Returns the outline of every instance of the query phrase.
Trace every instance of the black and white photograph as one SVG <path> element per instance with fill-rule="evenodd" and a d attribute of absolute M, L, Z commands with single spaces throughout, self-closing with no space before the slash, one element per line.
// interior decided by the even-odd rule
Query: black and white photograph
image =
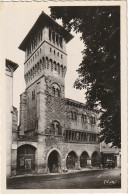
<path fill-rule="evenodd" d="M 1 178 L 3 193 L 17 191 L 22 193 L 26 190 L 45 192 L 54 190 L 62 192 L 68 189 L 69 192 L 74 191 L 93 193 L 97 192 L 108 193 L 127 193 L 127 131 L 127 90 L 126 31 L 126 1 L 102 1 L 78 2 L 74 3 L 67 1 L 63 2 L 4 2 L 1 4 L 0 17 L 0 23 L 1 27 L 0 34 L 3 76 L 4 79 L 2 87 L 5 87 L 5 94 L 3 106 L 5 109 L 5 115 L 4 124 L 2 128 L 2 141 L 1 145 L 2 155 L 1 159 L 3 174 Z"/>

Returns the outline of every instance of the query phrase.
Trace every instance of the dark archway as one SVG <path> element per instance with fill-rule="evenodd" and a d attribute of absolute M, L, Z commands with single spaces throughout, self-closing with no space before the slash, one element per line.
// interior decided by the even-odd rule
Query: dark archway
<path fill-rule="evenodd" d="M 84 151 L 81 155 L 80 158 L 80 167 L 82 168 L 86 168 L 87 166 L 87 161 L 89 157 L 87 152 Z"/>
<path fill-rule="evenodd" d="M 51 152 L 48 158 L 48 165 L 49 171 L 50 173 L 54 173 L 59 172 L 60 167 L 61 168 L 60 164 L 61 166 L 60 161 L 60 157 L 59 153 L 55 150 Z"/>
<path fill-rule="evenodd" d="M 98 167 L 99 165 L 99 156 L 97 152 L 96 151 L 92 154 L 91 161 L 91 165 L 94 167 Z"/>
<path fill-rule="evenodd" d="M 36 148 L 32 146 L 27 144 L 28 145 L 23 145 L 18 148 L 17 151 L 17 171 L 21 174 L 28 173 L 32 173 L 33 170 L 35 170 L 35 154 Z"/>
<path fill-rule="evenodd" d="M 68 155 L 66 161 L 66 165 L 67 169 L 75 169 L 76 165 L 76 164 L 78 160 L 76 153 L 73 151 L 71 151 Z"/>

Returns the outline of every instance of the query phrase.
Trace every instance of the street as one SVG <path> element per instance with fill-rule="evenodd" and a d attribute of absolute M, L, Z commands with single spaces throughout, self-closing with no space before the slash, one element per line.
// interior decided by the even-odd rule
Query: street
<path fill-rule="evenodd" d="M 110 188 L 121 188 L 121 180 L 120 169 L 107 169 L 103 170 L 97 170 L 81 171 L 73 173 L 61 174 L 40 175 L 38 175 L 22 176 L 10 178 L 7 181 L 7 189 L 94 189 L 94 188 L 98 189 L 103 188 L 101 189 Z"/>

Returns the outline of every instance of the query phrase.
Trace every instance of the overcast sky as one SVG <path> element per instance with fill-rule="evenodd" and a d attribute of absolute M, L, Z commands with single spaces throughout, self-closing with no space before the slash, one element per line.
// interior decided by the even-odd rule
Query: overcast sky
<path fill-rule="evenodd" d="M 19 67 L 15 72 L 14 75 L 14 82 L 13 89 L 14 93 L 13 98 L 13 105 L 17 107 L 19 109 L 19 97 L 22 92 L 24 92 L 25 88 L 24 75 L 24 67 L 25 53 L 17 48 L 19 47 L 19 46 L 22 41 L 28 32 L 35 22 L 38 17 L 41 13 L 43 10 L 46 14 L 50 15 L 50 9 L 43 3 L 34 3 L 36 4 L 30 3 L 3 3 L 1 7 L 0 14 L 0 23 L 2 27 L 1 35 L 2 39 L 2 52 L 3 65 L 4 63 L 5 58 L 6 58 L 18 63 Z M 81 52 L 83 49 L 83 44 L 81 40 L 80 42 L 80 35 L 76 35 L 75 33 L 71 33 L 75 36 L 67 45 L 67 72 L 65 80 L 65 97 L 73 99 L 81 102 L 85 102 L 85 98 L 84 91 L 80 91 L 73 88 L 73 84 L 78 75 L 76 71 L 82 59 L 82 55 Z"/>

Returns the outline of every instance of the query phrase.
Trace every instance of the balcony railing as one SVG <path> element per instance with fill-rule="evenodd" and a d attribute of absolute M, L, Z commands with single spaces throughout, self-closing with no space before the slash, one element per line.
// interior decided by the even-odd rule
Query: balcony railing
<path fill-rule="evenodd" d="M 91 132 L 76 131 L 70 130 L 65 130 L 65 142 L 80 143 L 98 143 L 98 134 Z"/>

